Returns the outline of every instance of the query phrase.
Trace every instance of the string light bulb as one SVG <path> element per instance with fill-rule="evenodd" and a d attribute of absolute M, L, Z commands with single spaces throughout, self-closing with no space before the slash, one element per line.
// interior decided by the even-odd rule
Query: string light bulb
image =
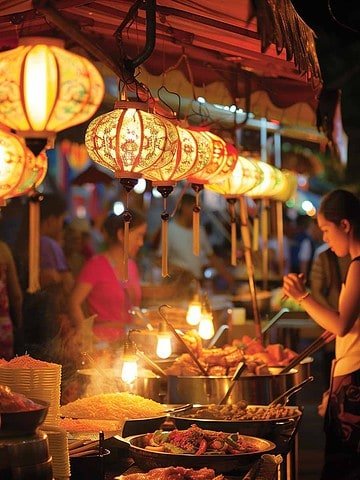
<path fill-rule="evenodd" d="M 186 317 L 186 322 L 190 325 L 195 326 L 199 324 L 202 312 L 202 305 L 200 299 L 199 293 L 195 293 L 194 296 L 189 304 Z"/>
<path fill-rule="evenodd" d="M 134 344 L 128 336 L 124 345 L 123 360 L 121 375 L 122 381 L 128 384 L 133 383 L 136 379 L 138 375 L 138 365 L 137 360 L 136 349 Z"/>
<path fill-rule="evenodd" d="M 157 337 L 157 342 L 156 353 L 158 357 L 162 359 L 166 359 L 170 357 L 172 353 L 172 349 L 171 338 L 166 322 L 162 319 L 159 324 L 159 329 Z"/>
<path fill-rule="evenodd" d="M 207 340 L 211 339 L 214 336 L 215 332 L 212 313 L 211 309 L 207 295 L 205 295 L 202 307 L 198 331 L 199 334 L 202 339 Z"/>

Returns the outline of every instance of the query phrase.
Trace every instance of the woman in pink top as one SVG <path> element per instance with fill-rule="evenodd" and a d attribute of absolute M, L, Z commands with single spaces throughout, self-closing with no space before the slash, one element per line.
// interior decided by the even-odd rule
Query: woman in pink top
<path fill-rule="evenodd" d="M 141 297 L 140 277 L 136 263 L 134 259 L 143 242 L 146 231 L 146 220 L 142 213 L 137 211 L 131 211 L 132 218 L 130 223 L 129 246 L 128 281 L 122 281 L 123 243 L 123 229 L 124 225 L 123 214 L 119 216 L 112 214 L 106 219 L 103 226 L 107 242 L 107 249 L 102 253 L 94 256 L 85 263 L 76 281 L 70 300 L 70 308 L 74 322 L 80 328 L 85 322 L 84 311 L 88 315 L 96 315 L 93 326 L 93 333 L 99 343 L 104 345 L 115 342 L 124 337 L 126 326 L 130 321 L 129 308 L 140 305 Z"/>

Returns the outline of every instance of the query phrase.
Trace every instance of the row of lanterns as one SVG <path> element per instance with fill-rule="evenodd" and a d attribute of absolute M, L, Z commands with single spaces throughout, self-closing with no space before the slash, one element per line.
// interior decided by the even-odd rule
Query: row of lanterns
<path fill-rule="evenodd" d="M 185 179 L 191 183 L 196 195 L 193 220 L 194 230 L 193 254 L 199 255 L 199 238 L 200 216 L 199 193 L 205 187 L 222 194 L 228 199 L 233 227 L 234 221 L 234 206 L 236 199 L 245 194 L 257 198 L 269 197 L 284 201 L 292 194 L 294 182 L 290 173 L 285 173 L 265 163 L 238 156 L 236 149 L 221 138 L 206 130 L 185 127 L 155 113 L 150 113 L 146 103 L 121 100 L 115 104 L 114 110 L 96 118 L 89 124 L 85 137 L 85 145 L 91 159 L 114 172 L 129 193 L 140 177 L 152 181 L 164 198 L 164 210 L 162 214 L 163 276 L 168 276 L 167 251 L 167 224 L 170 216 L 167 211 L 167 199 L 177 182 Z M 0 167 L 3 173 L 0 188 L 0 200 L 27 193 L 41 182 L 46 171 L 46 159 L 41 153 L 59 131 L 83 122 L 92 117 L 101 103 L 104 93 L 104 85 L 101 75 L 89 60 L 63 49 L 59 39 L 21 38 L 19 48 L 0 53 L 0 122 L 15 131 L 25 139 L 26 147 L 20 140 L 16 141 L 11 133 L 3 132 L 4 138 L 0 146 Z M 125 234 L 129 229 L 131 212 L 125 212 Z M 127 279 L 127 249 L 124 247 L 124 279 Z M 10 137 L 15 145 L 7 150 Z"/>

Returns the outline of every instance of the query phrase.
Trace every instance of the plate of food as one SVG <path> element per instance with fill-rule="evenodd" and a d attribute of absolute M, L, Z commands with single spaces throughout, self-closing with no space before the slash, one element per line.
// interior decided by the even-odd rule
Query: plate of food
<path fill-rule="evenodd" d="M 228 472 L 250 464 L 259 458 L 262 454 L 273 451 L 276 447 L 273 442 L 260 438 L 232 433 L 217 432 L 200 428 L 196 424 L 185 430 L 176 430 L 168 431 L 158 430 L 152 433 L 132 436 L 125 439 L 129 446 L 129 454 L 134 460 L 138 467 L 146 471 L 156 468 L 175 466 L 179 466 L 187 468 L 199 468 L 206 467 L 211 468 L 217 473 Z"/>
<path fill-rule="evenodd" d="M 271 407 L 264 405 L 249 405 L 244 400 L 233 404 L 219 405 L 214 404 L 204 405 L 195 405 L 190 410 L 169 415 L 177 428 L 181 429 L 185 429 L 196 423 L 201 428 L 232 433 L 237 432 L 242 434 L 265 437 L 269 436 L 277 426 L 285 425 L 294 423 L 296 419 L 302 415 L 302 411 L 297 406 L 284 406 L 278 405 Z"/>
<path fill-rule="evenodd" d="M 136 468 L 131 467 L 129 471 L 124 474 L 117 477 L 113 480 L 225 480 L 222 474 L 217 475 L 214 470 L 206 467 L 199 469 L 186 468 L 177 466 L 173 467 L 159 468 L 153 469 L 146 473 L 141 472 Z"/>
<path fill-rule="evenodd" d="M 33 434 L 36 430 L 45 420 L 49 407 L 49 403 L 38 399 L 31 399 L 22 394 L 11 391 L 9 387 L 4 385 L 0 385 L 0 437 L 4 437 L 18 435 L 26 435 Z"/>

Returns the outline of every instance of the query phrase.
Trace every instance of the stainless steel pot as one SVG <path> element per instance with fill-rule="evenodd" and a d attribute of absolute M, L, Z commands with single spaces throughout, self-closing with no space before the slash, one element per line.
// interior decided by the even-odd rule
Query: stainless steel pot
<path fill-rule="evenodd" d="M 128 384 L 124 389 L 124 391 L 129 391 L 136 394 L 148 399 L 151 399 L 158 402 L 164 402 L 167 391 L 167 379 L 162 377 L 148 378 L 142 378 L 138 377 L 135 381 L 129 388 Z"/>
<path fill-rule="evenodd" d="M 219 403 L 227 391 L 231 383 L 231 377 L 227 376 L 168 376 L 168 402 L 176 404 L 181 403 L 206 404 L 215 403 Z M 242 376 L 237 380 L 227 401 L 229 404 L 237 401 L 244 400 L 251 404 L 261 405 L 270 403 L 274 399 L 289 388 L 294 385 L 294 377 L 298 371 L 294 370 L 286 374 L 247 376 Z"/>

